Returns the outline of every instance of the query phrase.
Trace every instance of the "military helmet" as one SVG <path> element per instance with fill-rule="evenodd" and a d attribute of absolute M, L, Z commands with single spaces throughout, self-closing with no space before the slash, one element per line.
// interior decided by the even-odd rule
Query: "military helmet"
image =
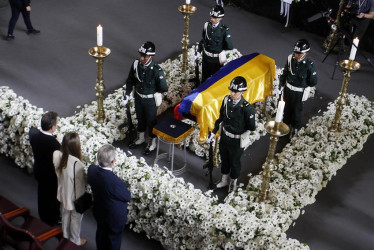
<path fill-rule="evenodd" d="M 152 42 L 148 41 L 141 45 L 141 46 L 138 51 L 139 53 L 151 56 L 154 56 L 155 54 L 155 46 Z"/>
<path fill-rule="evenodd" d="M 210 16 L 217 18 L 221 18 L 224 17 L 224 11 L 223 7 L 222 7 L 218 5 L 215 6 L 215 8 L 214 6 L 210 12 Z"/>
<path fill-rule="evenodd" d="M 294 47 L 294 52 L 300 54 L 308 52 L 310 50 L 310 46 L 308 41 L 305 39 L 301 39 L 297 41 Z"/>
<path fill-rule="evenodd" d="M 245 78 L 241 76 L 236 76 L 231 82 L 229 86 L 229 90 L 237 92 L 242 92 L 247 90 L 247 84 Z"/>

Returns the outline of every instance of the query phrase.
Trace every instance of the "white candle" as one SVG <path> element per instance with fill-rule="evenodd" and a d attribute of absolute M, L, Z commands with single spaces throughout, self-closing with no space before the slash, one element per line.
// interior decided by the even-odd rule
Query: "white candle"
<path fill-rule="evenodd" d="M 103 28 L 100 24 L 98 27 L 97 25 L 97 44 L 98 46 L 102 46 L 103 44 Z"/>
<path fill-rule="evenodd" d="M 279 101 L 276 115 L 275 122 L 281 122 L 283 117 L 283 113 L 285 105 L 285 102 L 281 100 L 282 101 Z"/>
<path fill-rule="evenodd" d="M 355 54 L 356 56 L 357 49 L 359 42 L 359 41 L 358 37 L 357 37 L 353 39 L 353 42 L 350 53 L 349 60 L 354 60 L 355 58 Z"/>
<path fill-rule="evenodd" d="M 191 0 L 186 0 L 186 4 L 189 5 L 191 2 Z"/>

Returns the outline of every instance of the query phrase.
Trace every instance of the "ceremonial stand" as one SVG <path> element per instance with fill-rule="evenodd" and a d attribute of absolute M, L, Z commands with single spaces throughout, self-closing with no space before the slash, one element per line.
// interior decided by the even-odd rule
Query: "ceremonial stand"
<path fill-rule="evenodd" d="M 157 143 L 156 158 L 155 156 L 154 164 L 156 164 L 159 160 L 164 158 L 168 158 L 168 160 L 171 164 L 170 170 L 176 175 L 180 175 L 186 171 L 187 162 L 186 157 L 186 145 L 184 142 L 184 165 L 180 168 L 178 170 L 174 170 L 174 148 L 175 144 L 181 143 L 189 136 L 193 129 L 193 127 L 174 118 L 170 117 L 155 125 L 153 129 L 153 134 L 157 135 L 158 138 Z M 167 153 L 163 153 L 159 154 L 160 148 L 160 141 L 164 143 L 169 145 L 169 149 Z"/>

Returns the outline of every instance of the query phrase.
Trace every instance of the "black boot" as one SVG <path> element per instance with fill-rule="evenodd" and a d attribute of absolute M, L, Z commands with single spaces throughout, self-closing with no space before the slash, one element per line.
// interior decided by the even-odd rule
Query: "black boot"
<path fill-rule="evenodd" d="M 148 140 L 148 144 L 144 152 L 143 153 L 144 155 L 148 155 L 153 151 L 155 150 L 157 146 L 156 141 L 156 137 L 152 138 L 149 138 Z"/>

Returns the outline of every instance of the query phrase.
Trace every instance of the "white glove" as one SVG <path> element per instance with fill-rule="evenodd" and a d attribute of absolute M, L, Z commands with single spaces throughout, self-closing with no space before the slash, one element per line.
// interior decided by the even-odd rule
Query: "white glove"
<path fill-rule="evenodd" d="M 280 96 L 282 95 L 284 88 L 285 87 L 280 87 L 282 88 L 278 89 L 277 95 Z"/>
<path fill-rule="evenodd" d="M 211 132 L 210 132 L 207 138 L 206 143 L 210 143 L 214 137 L 216 135 L 214 134 Z"/>
<path fill-rule="evenodd" d="M 224 65 L 227 60 L 226 56 L 226 52 L 224 51 L 223 51 L 219 53 L 219 61 L 221 65 Z"/>
<path fill-rule="evenodd" d="M 310 91 L 311 91 L 311 87 L 306 87 L 304 90 L 303 94 L 302 101 L 306 101 L 309 97 Z"/>
<path fill-rule="evenodd" d="M 124 106 L 126 106 L 130 98 L 128 95 L 125 95 L 123 101 Z"/>
<path fill-rule="evenodd" d="M 194 59 L 196 62 L 196 58 L 197 59 L 202 55 L 200 54 L 202 53 L 198 52 L 194 55 Z"/>

